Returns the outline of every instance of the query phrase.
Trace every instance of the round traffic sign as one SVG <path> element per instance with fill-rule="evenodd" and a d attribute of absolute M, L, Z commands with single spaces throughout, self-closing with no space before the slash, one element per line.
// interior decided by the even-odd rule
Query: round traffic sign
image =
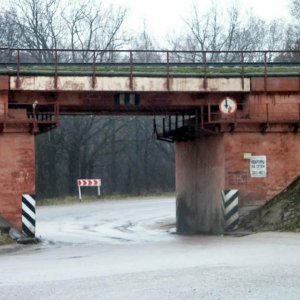
<path fill-rule="evenodd" d="M 220 111 L 225 114 L 232 114 L 236 112 L 237 108 L 237 102 L 233 99 L 229 97 L 226 97 L 220 102 L 219 107 Z"/>

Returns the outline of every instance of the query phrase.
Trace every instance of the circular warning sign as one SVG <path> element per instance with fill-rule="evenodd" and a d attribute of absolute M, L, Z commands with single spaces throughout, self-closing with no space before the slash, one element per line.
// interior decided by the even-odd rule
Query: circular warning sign
<path fill-rule="evenodd" d="M 237 108 L 237 102 L 233 99 L 229 97 L 226 97 L 220 102 L 219 107 L 220 111 L 225 114 L 232 114 L 236 112 Z"/>

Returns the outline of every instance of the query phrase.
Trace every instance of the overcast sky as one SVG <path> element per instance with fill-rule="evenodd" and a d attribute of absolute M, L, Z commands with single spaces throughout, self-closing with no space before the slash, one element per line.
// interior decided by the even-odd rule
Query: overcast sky
<path fill-rule="evenodd" d="M 159 40 L 163 40 L 167 32 L 181 28 L 183 19 L 186 19 L 191 11 L 192 3 L 194 2 L 205 10 L 214 0 L 113 0 L 112 3 L 116 5 L 121 4 L 121 5 L 129 8 L 129 14 L 127 23 L 129 27 L 138 29 L 143 23 L 145 21 L 147 25 L 147 29 L 151 32 L 152 36 Z M 289 0 L 236 0 L 244 11 L 250 10 L 252 7 L 255 14 L 268 20 L 278 17 L 279 18 L 287 18 L 289 14 Z M 233 2 L 230 0 L 216 0 L 214 1 L 223 7 Z M 104 0 L 105 3 L 108 0 Z"/>

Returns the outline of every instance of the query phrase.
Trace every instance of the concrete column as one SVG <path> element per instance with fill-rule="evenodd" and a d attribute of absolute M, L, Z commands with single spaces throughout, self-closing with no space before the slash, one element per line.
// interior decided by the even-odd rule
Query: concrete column
<path fill-rule="evenodd" d="M 176 211 L 177 217 L 177 232 L 183 234 L 195 234 L 199 233 L 206 234 L 219 234 L 223 232 L 223 217 L 221 193 L 225 186 L 224 152 L 223 135 L 208 137 L 188 142 L 178 142 L 176 145 L 176 195 L 177 207 Z"/>
<path fill-rule="evenodd" d="M 35 162 L 34 135 L 26 132 L 5 132 L 0 135 L 0 181 L 1 185 L 0 194 L 0 215 L 3 217 L 19 230 L 22 228 L 22 223 L 21 219 L 22 211 L 21 205 L 22 199 L 22 194 L 35 194 Z"/>

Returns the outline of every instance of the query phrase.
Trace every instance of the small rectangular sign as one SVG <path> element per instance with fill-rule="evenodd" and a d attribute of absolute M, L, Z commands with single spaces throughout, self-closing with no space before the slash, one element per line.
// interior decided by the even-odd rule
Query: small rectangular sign
<path fill-rule="evenodd" d="M 101 186 L 101 179 L 77 179 L 77 185 L 80 186 Z"/>
<path fill-rule="evenodd" d="M 251 156 L 250 163 L 250 171 L 251 177 L 261 178 L 267 176 L 267 163 L 266 156 Z"/>

